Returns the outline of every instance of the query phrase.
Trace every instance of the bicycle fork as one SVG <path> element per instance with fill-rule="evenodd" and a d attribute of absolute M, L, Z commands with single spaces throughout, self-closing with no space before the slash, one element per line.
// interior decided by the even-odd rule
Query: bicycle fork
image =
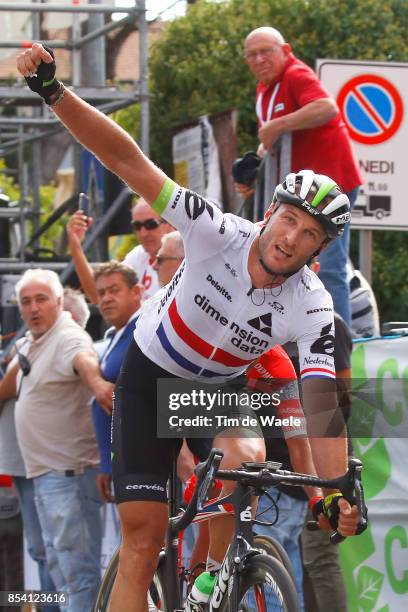
<path fill-rule="evenodd" d="M 251 489 L 239 482 L 231 498 L 234 507 L 235 525 L 233 540 L 225 555 L 223 563 L 219 572 L 215 586 L 208 605 L 208 612 L 217 612 L 221 606 L 225 597 L 228 597 L 232 610 L 236 610 L 239 602 L 239 574 L 242 570 L 245 564 L 246 557 L 252 554 L 253 535 L 252 530 L 252 501 L 253 497 Z"/>

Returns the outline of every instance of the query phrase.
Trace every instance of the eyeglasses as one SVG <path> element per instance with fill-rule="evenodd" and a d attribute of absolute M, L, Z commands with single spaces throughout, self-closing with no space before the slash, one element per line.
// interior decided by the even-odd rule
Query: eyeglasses
<path fill-rule="evenodd" d="M 140 231 L 143 227 L 147 230 L 152 230 L 157 229 L 157 228 L 160 224 L 164 223 L 164 220 L 160 219 L 149 218 L 144 221 L 132 221 L 132 226 L 135 231 Z"/>
<path fill-rule="evenodd" d="M 276 47 L 273 47 L 269 48 L 263 48 L 251 51 L 245 52 L 244 51 L 244 56 L 245 60 L 249 62 L 254 61 L 257 57 L 258 55 L 262 57 L 263 57 L 274 54 L 276 51 Z"/>
<path fill-rule="evenodd" d="M 182 257 L 170 256 L 157 256 L 155 262 L 158 264 L 156 265 L 160 265 L 163 263 L 168 260 L 179 260 L 183 259 Z"/>

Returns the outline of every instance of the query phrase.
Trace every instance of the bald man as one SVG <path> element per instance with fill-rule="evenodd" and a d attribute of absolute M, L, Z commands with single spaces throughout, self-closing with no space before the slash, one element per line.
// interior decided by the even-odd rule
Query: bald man
<path fill-rule="evenodd" d="M 162 287 L 168 284 L 175 274 L 185 256 L 183 239 L 179 231 L 174 231 L 164 235 L 161 241 L 161 245 L 154 262 L 153 267 L 157 274 L 159 286 Z"/>
<path fill-rule="evenodd" d="M 142 299 L 144 300 L 154 295 L 160 286 L 158 281 L 156 269 L 153 266 L 157 254 L 161 246 L 162 237 L 173 230 L 172 226 L 166 222 L 146 203 L 144 199 L 140 198 L 132 210 L 132 226 L 140 244 L 130 251 L 125 258 L 123 263 L 133 268 L 136 272 L 143 290 L 143 295 Z"/>
<path fill-rule="evenodd" d="M 123 262 L 135 270 L 142 290 L 142 302 L 151 297 L 159 288 L 157 273 L 153 266 L 158 251 L 161 245 L 162 237 L 173 229 L 171 225 L 163 220 L 141 197 L 132 210 L 132 225 L 139 243 L 128 253 Z M 91 303 L 97 304 L 98 300 L 93 271 L 82 248 L 83 239 L 92 219 L 88 217 L 79 209 L 72 216 L 67 225 L 67 232 L 71 253 L 77 274 L 84 292 Z"/>
<path fill-rule="evenodd" d="M 244 55 L 248 68 L 257 80 L 256 99 L 256 112 L 258 120 L 258 136 L 261 144 L 258 151 L 261 155 L 275 144 L 282 134 L 290 132 L 292 136 L 291 163 L 290 172 L 297 172 L 303 167 L 331 177 L 342 190 L 346 192 L 352 205 L 357 197 L 358 187 L 363 181 L 345 124 L 341 118 L 336 102 L 322 84 L 314 71 L 294 55 L 290 45 L 278 30 L 271 27 L 259 27 L 248 34 L 244 46 Z M 351 320 L 349 286 L 346 267 L 349 248 L 350 226 L 348 225 L 340 239 L 331 243 L 319 258 L 321 267 L 319 277 L 332 296 L 335 309 L 350 326 Z"/>

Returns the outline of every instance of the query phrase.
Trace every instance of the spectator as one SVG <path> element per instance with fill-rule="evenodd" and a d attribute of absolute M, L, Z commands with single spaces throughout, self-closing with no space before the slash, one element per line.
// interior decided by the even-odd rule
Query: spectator
<path fill-rule="evenodd" d="M 103 377 L 112 383 L 116 382 L 125 353 L 132 338 L 138 311 L 140 307 L 140 289 L 135 271 L 127 265 L 114 261 L 98 265 L 94 277 L 100 313 L 106 323 L 112 326 L 107 332 L 108 344 L 101 356 L 100 365 Z M 111 490 L 111 470 L 110 447 L 111 413 L 103 408 L 95 398 L 93 404 L 93 418 L 100 454 L 100 470 L 97 480 L 98 491 L 103 499 L 108 502 L 114 501 Z"/>
<path fill-rule="evenodd" d="M 65 287 L 63 293 L 63 310 L 70 312 L 73 319 L 81 328 L 85 329 L 90 316 L 90 311 L 84 295 L 81 291 L 69 287 Z"/>
<path fill-rule="evenodd" d="M 18 499 L 14 490 L 11 477 L 0 473 L 0 592 L 19 591 L 23 590 L 23 531 Z M 13 612 L 14 607 L 5 605 L 0 608 L 4 612 Z"/>
<path fill-rule="evenodd" d="M 323 602 L 329 603 L 324 594 L 329 585 L 333 585 L 332 597 L 338 604 L 332 604 L 336 610 L 347 610 L 347 604 L 342 608 L 346 599 L 345 588 L 338 557 L 338 547 L 331 545 L 327 532 L 310 532 L 303 527 L 305 520 L 313 520 L 311 511 L 308 515 L 308 496 L 302 488 L 281 485 L 268 491 L 275 501 L 279 510 L 279 520 L 275 526 L 257 526 L 256 532 L 273 536 L 285 549 L 293 566 L 295 582 L 301 609 L 310 612 L 317 612 L 324 609 Z M 350 407 L 349 382 L 351 374 L 351 335 L 348 327 L 339 315 L 334 313 L 335 331 L 334 358 L 336 369 L 336 380 L 339 405 L 345 417 L 348 418 Z M 284 469 L 309 472 L 310 466 L 302 467 L 302 463 L 308 456 L 307 450 L 301 448 L 300 443 L 307 444 L 307 439 L 284 437 L 266 439 L 266 458 L 281 462 Z M 283 357 L 279 360 L 279 354 L 274 348 L 272 360 L 267 353 L 260 358 L 259 363 L 268 375 L 289 380 L 294 378 Z M 276 517 L 275 509 L 264 495 L 260 500 L 257 511 L 262 521 L 273 522 Z M 295 343 L 285 345 L 298 375 L 300 371 L 297 349 Z M 310 267 L 317 275 L 319 271 L 319 263 L 316 259 Z M 318 596 L 319 606 L 314 599 L 314 592 L 322 590 L 323 595 Z M 302 555 L 305 568 L 305 578 L 302 565 Z M 303 583 L 307 585 L 304 598 Z M 296 395 L 292 395 L 291 401 L 296 400 Z M 249 375 L 256 369 L 252 366 Z M 302 553 L 299 539 L 302 538 Z M 322 587 L 321 580 L 325 583 Z"/>
<path fill-rule="evenodd" d="M 70 593 L 68 612 L 81 612 L 91 609 L 100 580 L 100 559 L 101 525 L 99 515 L 100 505 L 96 485 L 97 452 L 89 408 L 89 388 L 104 408 L 110 410 L 113 385 L 102 379 L 90 337 L 74 322 L 69 314 L 61 311 L 63 290 L 57 275 L 52 271 L 38 269 L 26 271 L 16 286 L 17 299 L 21 315 L 28 329 L 26 336 L 17 343 L 19 353 L 25 357 L 25 367 L 17 374 L 16 430 L 28 478 L 33 480 L 36 507 L 46 548 L 47 565 L 57 589 Z"/>
<path fill-rule="evenodd" d="M 284 132 L 292 132 L 292 147 L 291 172 L 296 172 L 303 168 L 309 168 L 318 173 L 330 176 L 348 195 L 352 206 L 356 198 L 358 186 L 363 182 L 345 125 L 341 118 L 336 104 L 311 68 L 296 58 L 280 32 L 270 27 L 261 27 L 252 31 L 246 38 L 244 53 L 248 67 L 258 81 L 256 93 L 256 110 L 258 119 L 260 146 L 257 153 L 262 154 L 273 146 Z M 350 228 L 348 223 L 340 240 L 332 241 L 319 257 L 321 266 L 320 277 L 326 288 L 331 293 L 336 311 L 351 325 L 350 300 L 346 267 L 349 248 Z"/>
<path fill-rule="evenodd" d="M 160 246 L 153 264 L 153 269 L 157 272 L 158 283 L 159 287 L 163 287 L 170 282 L 184 258 L 184 245 L 181 235 L 178 231 L 174 231 L 163 235 Z"/>
<path fill-rule="evenodd" d="M 141 197 L 132 210 L 132 223 L 140 244 L 130 251 L 125 258 L 123 263 L 134 269 L 138 277 L 143 292 L 142 299 L 146 300 L 154 294 L 159 287 L 156 272 L 153 267 L 153 263 L 161 243 L 161 237 L 172 229 L 171 225 L 164 221 Z M 81 245 L 88 227 L 92 223 L 92 219 L 85 216 L 81 211 L 77 211 L 71 218 L 67 226 L 68 239 L 74 264 L 83 289 L 89 301 L 95 305 L 98 301 L 92 268 L 87 259 Z"/>
<path fill-rule="evenodd" d="M 301 531 L 302 522 L 298 521 L 299 528 L 296 533 L 296 539 L 292 538 L 291 549 L 295 550 L 294 545 L 298 548 L 297 555 L 302 549 L 303 569 L 301 565 L 295 565 L 295 573 L 297 582 L 303 578 L 304 592 L 304 609 L 308 612 L 323 612 L 331 600 L 330 609 L 334 612 L 347 612 L 347 596 L 342 572 L 339 561 L 338 547 L 331 545 L 328 533 L 321 531 L 310 532 L 305 526 Z M 334 359 L 336 370 L 336 380 L 338 403 L 346 420 L 349 416 L 351 403 L 350 387 L 352 342 L 349 328 L 338 314 L 334 313 L 335 336 L 334 351 Z M 295 487 L 280 487 L 287 501 L 293 499 L 292 510 L 300 513 L 299 504 L 303 504 L 303 518 L 306 513 L 306 522 L 313 520 L 313 515 L 307 508 L 307 497 L 303 494 L 302 490 Z M 275 456 L 279 461 L 283 461 L 284 467 L 291 469 L 288 453 L 284 446 L 280 445 L 276 449 Z M 287 349 L 298 374 L 299 372 L 299 362 L 296 348 L 294 344 L 287 344 Z M 315 260 L 310 267 L 317 275 L 319 271 L 319 261 Z M 349 439 L 348 446 L 348 455 L 353 454 Z M 287 548 L 288 553 L 292 561 L 292 557 Z M 301 546 L 298 540 L 300 534 Z"/>
<path fill-rule="evenodd" d="M 161 244 L 162 237 L 167 233 L 172 231 L 173 227 L 158 215 L 144 199 L 140 198 L 137 202 L 132 211 L 132 225 L 140 244 L 130 251 L 125 258 L 123 263 L 135 269 L 143 289 L 143 301 L 155 294 L 159 287 L 155 270 L 154 271 L 153 264 Z"/>
<path fill-rule="evenodd" d="M 328 532 L 318 531 L 311 532 L 304 526 L 301 536 L 301 543 L 304 573 L 304 584 L 305 608 L 306 612 L 322 612 L 328 609 L 332 612 L 348 612 L 347 595 L 342 571 L 339 560 L 339 547 L 331 545 Z M 340 316 L 334 313 L 335 335 L 334 357 L 336 368 L 336 377 L 339 405 L 346 419 L 349 415 L 351 406 L 350 384 L 351 380 L 351 362 L 352 342 L 349 328 Z M 312 512 L 308 510 L 306 521 L 313 520 Z M 349 440 L 348 455 L 352 455 L 352 448 Z"/>
<path fill-rule="evenodd" d="M 359 270 L 355 270 L 350 260 L 348 261 L 348 274 L 350 290 L 350 296 L 353 336 L 357 338 L 364 337 L 371 337 L 380 335 L 380 326 L 378 309 L 376 299 L 373 291 L 369 283 Z"/>
<path fill-rule="evenodd" d="M 36 561 L 38 566 L 40 587 L 42 591 L 55 592 L 55 586 L 47 567 L 45 547 L 34 499 L 33 479 L 27 478 L 22 456 L 17 440 L 14 415 L 15 405 L 15 380 L 19 366 L 16 356 L 8 365 L 6 376 L 4 380 L 0 382 L 0 403 L 5 399 L 4 404 L 0 409 L 0 472 L 5 472 L 11 475 L 18 494 L 28 552 L 31 558 Z M 64 290 L 63 308 L 67 310 L 81 327 L 85 328 L 90 312 L 82 293 L 66 286 Z M 45 606 L 48 612 L 58 612 L 60 607 L 53 605 Z M 17 591 L 23 589 L 22 585 Z"/>

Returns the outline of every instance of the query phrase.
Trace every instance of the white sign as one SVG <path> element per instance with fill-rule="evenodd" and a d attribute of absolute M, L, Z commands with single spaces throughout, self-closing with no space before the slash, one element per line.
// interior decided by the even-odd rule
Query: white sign
<path fill-rule="evenodd" d="M 408 228 L 408 204 L 405 196 L 407 171 L 406 154 L 406 145 L 408 137 L 408 122 L 406 104 L 408 97 L 408 63 L 374 62 L 366 62 L 317 59 L 317 72 L 321 80 L 336 100 L 351 137 L 365 180 L 352 213 L 352 226 L 367 229 L 392 229 L 399 230 Z"/>
<path fill-rule="evenodd" d="M 204 196 L 222 209 L 222 189 L 218 148 L 210 121 L 207 116 L 201 116 L 197 126 L 187 128 L 173 136 L 172 149 L 175 181 L 179 184 L 192 190 L 199 194 Z"/>

